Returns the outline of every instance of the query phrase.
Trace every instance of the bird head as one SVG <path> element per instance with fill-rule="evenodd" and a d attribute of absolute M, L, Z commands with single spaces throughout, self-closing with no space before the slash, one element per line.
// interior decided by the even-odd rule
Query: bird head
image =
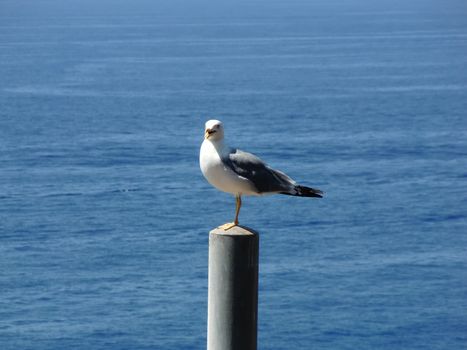
<path fill-rule="evenodd" d="M 205 139 L 208 139 L 212 141 L 219 140 L 223 139 L 224 135 L 224 131 L 222 122 L 218 120 L 210 120 L 206 122 L 205 127 Z"/>

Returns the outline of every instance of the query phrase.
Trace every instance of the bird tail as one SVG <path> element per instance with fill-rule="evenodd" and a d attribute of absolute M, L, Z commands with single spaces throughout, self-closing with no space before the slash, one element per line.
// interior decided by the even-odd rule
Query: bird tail
<path fill-rule="evenodd" d="M 295 196 L 310 197 L 314 197 L 321 198 L 323 197 L 323 193 L 321 190 L 299 185 L 295 185 L 291 191 L 289 192 L 280 192 L 283 194 Z"/>

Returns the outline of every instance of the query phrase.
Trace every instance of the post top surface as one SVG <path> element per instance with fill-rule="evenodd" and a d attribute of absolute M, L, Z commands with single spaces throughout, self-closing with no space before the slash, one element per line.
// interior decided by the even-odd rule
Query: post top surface
<path fill-rule="evenodd" d="M 241 236 L 258 235 L 258 232 L 250 228 L 243 226 L 235 226 L 230 229 L 226 230 L 219 228 L 218 227 L 210 231 L 211 234 L 214 234 L 228 236 Z"/>

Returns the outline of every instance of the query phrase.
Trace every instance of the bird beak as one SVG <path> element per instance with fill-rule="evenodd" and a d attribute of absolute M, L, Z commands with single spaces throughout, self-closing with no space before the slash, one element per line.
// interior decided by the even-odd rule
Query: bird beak
<path fill-rule="evenodd" d="M 211 129 L 206 129 L 205 134 L 205 139 L 208 139 L 209 137 L 213 132 Z"/>

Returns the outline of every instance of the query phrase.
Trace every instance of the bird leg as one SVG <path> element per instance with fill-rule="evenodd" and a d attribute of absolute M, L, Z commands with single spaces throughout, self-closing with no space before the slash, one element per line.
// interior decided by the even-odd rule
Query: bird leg
<path fill-rule="evenodd" d="M 239 222 L 238 219 L 239 214 L 242 202 L 241 199 L 241 195 L 237 195 L 236 198 L 236 213 L 234 221 L 235 226 L 236 224 L 237 226 Z"/>
<path fill-rule="evenodd" d="M 234 222 L 224 224 L 218 227 L 226 231 L 236 226 L 238 226 L 239 223 L 238 218 L 240 210 L 241 205 L 242 203 L 241 199 L 241 195 L 236 195 L 236 211 L 235 218 Z"/>

